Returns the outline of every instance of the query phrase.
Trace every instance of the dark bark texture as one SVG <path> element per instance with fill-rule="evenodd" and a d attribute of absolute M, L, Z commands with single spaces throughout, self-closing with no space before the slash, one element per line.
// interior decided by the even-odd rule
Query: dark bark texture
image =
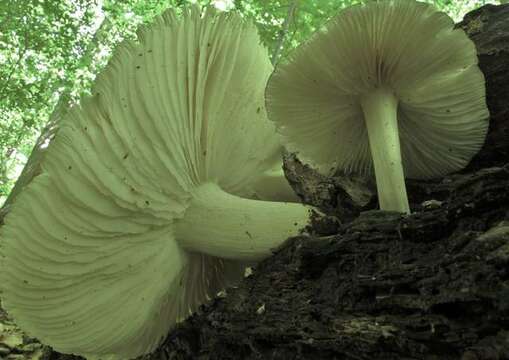
<path fill-rule="evenodd" d="M 320 208 L 327 216 L 316 220 L 314 234 L 291 239 L 287 245 L 272 257 L 257 265 L 252 274 L 236 287 L 227 289 L 225 296 L 215 299 L 172 331 L 159 350 L 144 359 L 367 359 L 456 359 L 460 360 L 509 359 L 509 4 L 498 6 L 487 5 L 467 15 L 460 25 L 477 45 L 481 68 L 487 79 L 487 100 L 491 116 L 489 134 L 485 146 L 464 171 L 433 181 L 410 181 L 408 187 L 413 214 L 407 215 L 373 210 L 376 206 L 375 187 L 365 180 L 340 176 L 323 178 L 293 156 L 286 156 L 285 167 L 288 179 L 303 200 Z M 77 359 L 45 350 L 44 359 Z"/>
<path fill-rule="evenodd" d="M 489 166 L 500 166 L 509 162 L 509 106 L 508 102 L 509 90 L 509 4 L 496 6 L 487 5 L 466 15 L 464 19 L 458 26 L 462 28 L 476 44 L 479 58 L 479 65 L 486 78 L 487 101 L 490 113 L 490 130 L 484 148 L 471 162 L 468 171 Z"/>

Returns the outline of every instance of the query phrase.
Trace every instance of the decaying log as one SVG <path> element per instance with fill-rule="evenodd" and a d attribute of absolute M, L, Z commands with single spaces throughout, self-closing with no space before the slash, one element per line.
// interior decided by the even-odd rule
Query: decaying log
<path fill-rule="evenodd" d="M 501 166 L 509 161 L 509 107 L 508 103 L 509 93 L 509 4 L 496 6 L 487 5 L 466 15 L 464 19 L 458 26 L 465 30 L 476 45 L 480 67 L 486 78 L 487 101 L 490 113 L 490 128 L 484 148 L 471 162 L 470 166 L 465 170 L 469 170 L 492 166 Z"/>
<path fill-rule="evenodd" d="M 443 198 L 442 203 L 408 216 L 390 212 L 372 211 L 364 212 L 352 222 L 343 225 L 336 235 L 319 238 L 304 236 L 294 239 L 290 245 L 257 267 L 253 274 L 238 287 L 228 290 L 225 298 L 217 299 L 174 331 L 154 359 L 164 354 L 171 359 L 467 359 L 509 359 L 509 166 L 484 169 L 474 173 L 447 178 L 443 183 L 425 186 L 431 198 Z"/>

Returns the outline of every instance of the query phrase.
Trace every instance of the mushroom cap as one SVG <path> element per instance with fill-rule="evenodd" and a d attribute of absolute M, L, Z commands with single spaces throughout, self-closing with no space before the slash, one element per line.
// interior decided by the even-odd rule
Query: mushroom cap
<path fill-rule="evenodd" d="M 478 61 L 474 44 L 461 29 L 455 29 L 452 19 L 428 4 L 409 0 L 387 0 L 355 5 L 342 11 L 308 41 L 296 49 L 285 62 L 277 66 L 267 85 L 266 102 L 269 119 L 275 122 L 278 131 L 290 151 L 298 152 L 302 159 L 315 164 L 323 171 L 340 170 L 345 172 L 372 173 L 373 169 L 367 132 L 360 102 L 361 97 L 379 87 L 386 87 L 394 92 L 399 102 L 398 111 L 399 132 L 403 166 L 406 176 L 412 178 L 429 178 L 443 175 L 462 168 L 483 145 L 488 126 L 489 115 L 485 101 L 484 77 L 477 65 Z"/>
<path fill-rule="evenodd" d="M 98 77 L 91 96 L 69 111 L 60 122 L 60 126 L 43 159 L 41 171 L 16 198 L 0 232 L 0 287 L 3 305 L 23 330 L 61 352 L 78 354 L 91 359 L 128 359 L 152 351 L 166 335 L 171 327 L 228 284 L 242 278 L 244 266 L 237 262 L 184 251 L 174 235 L 174 221 L 182 217 L 191 199 L 192 190 L 205 182 L 215 182 L 228 192 L 243 193 L 256 176 L 271 168 L 275 154 L 281 150 L 273 124 L 267 121 L 263 101 L 265 85 L 272 68 L 265 50 L 260 43 L 256 28 L 234 13 L 216 13 L 211 7 L 203 13 L 195 7 L 178 16 L 168 10 L 148 28 L 141 31 L 137 41 L 126 41 L 117 50 L 106 68 Z"/>

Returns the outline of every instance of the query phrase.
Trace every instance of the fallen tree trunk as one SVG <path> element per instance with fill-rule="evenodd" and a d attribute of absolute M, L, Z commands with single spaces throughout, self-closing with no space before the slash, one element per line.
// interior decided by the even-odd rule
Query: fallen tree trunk
<path fill-rule="evenodd" d="M 228 290 L 225 298 L 216 300 L 183 324 L 170 335 L 162 349 L 173 359 L 203 358 L 208 359 L 432 359 L 509 359 L 509 233 L 509 221 L 505 221 L 509 207 L 509 167 L 486 169 L 473 174 L 453 177 L 447 183 L 424 186 L 432 198 L 443 198 L 441 206 L 405 216 L 396 213 L 373 211 L 364 212 L 352 222 L 343 225 L 337 234 L 323 238 L 304 236 L 294 239 L 290 245 L 270 259 L 260 264 L 252 275 L 237 288 Z"/>

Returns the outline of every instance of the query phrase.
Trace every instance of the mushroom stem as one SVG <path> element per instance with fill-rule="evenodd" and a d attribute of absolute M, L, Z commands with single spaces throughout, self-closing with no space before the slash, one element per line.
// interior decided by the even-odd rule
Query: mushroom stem
<path fill-rule="evenodd" d="M 296 194 L 286 178 L 282 168 L 277 168 L 263 173 L 253 184 L 254 195 L 257 199 L 264 200 L 270 199 L 272 201 L 299 202 L 302 201 Z"/>
<path fill-rule="evenodd" d="M 253 200 L 238 197 L 225 192 L 216 183 L 205 183 L 193 191 L 193 198 L 182 219 L 178 220 L 176 227 L 176 238 L 183 247 L 190 251 L 200 252 L 217 257 L 245 261 L 255 261 L 263 259 L 271 255 L 272 251 L 285 242 L 288 237 L 296 236 L 310 222 L 311 208 L 302 204 Z"/>
<path fill-rule="evenodd" d="M 397 211 L 404 213 L 410 213 L 404 177 L 401 154 L 397 115 L 398 101 L 395 95 L 390 89 L 384 88 L 379 88 L 374 91 L 364 96 L 361 101 L 365 122 L 367 129 L 371 153 L 374 165 L 380 209 L 384 210 Z"/>

